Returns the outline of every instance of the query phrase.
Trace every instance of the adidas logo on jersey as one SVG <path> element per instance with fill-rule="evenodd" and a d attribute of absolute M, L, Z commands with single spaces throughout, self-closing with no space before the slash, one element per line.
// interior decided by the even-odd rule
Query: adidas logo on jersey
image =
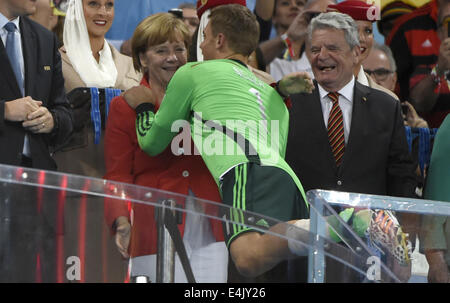
<path fill-rule="evenodd" d="M 430 40 L 428 39 L 424 42 L 423 42 L 421 46 L 425 48 L 433 47 L 432 46 L 432 44 Z"/>

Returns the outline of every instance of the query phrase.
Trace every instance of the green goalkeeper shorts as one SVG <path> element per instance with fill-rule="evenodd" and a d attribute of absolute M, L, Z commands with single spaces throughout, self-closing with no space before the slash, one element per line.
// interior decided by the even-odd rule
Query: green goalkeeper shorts
<path fill-rule="evenodd" d="M 253 163 L 244 163 L 235 167 L 229 171 L 222 177 L 220 185 L 222 191 L 223 203 L 233 208 L 225 210 L 224 218 L 227 220 L 224 224 L 225 241 L 228 247 L 234 239 L 245 232 L 266 230 L 277 222 L 269 218 L 285 222 L 291 220 L 308 218 L 309 214 L 305 203 L 294 181 L 289 174 L 280 168 L 269 166 L 263 166 Z M 255 213 L 249 214 L 241 211 Z"/>

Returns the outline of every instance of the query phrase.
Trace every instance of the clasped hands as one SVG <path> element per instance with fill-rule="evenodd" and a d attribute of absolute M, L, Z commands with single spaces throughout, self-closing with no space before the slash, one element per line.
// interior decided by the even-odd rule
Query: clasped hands
<path fill-rule="evenodd" d="M 11 121 L 18 122 L 22 122 L 22 126 L 27 130 L 31 132 L 36 134 L 41 133 L 49 133 L 53 130 L 54 126 L 54 121 L 52 115 L 46 107 L 42 106 L 42 102 L 34 100 L 30 96 L 7 102 L 5 102 L 5 119 Z"/>

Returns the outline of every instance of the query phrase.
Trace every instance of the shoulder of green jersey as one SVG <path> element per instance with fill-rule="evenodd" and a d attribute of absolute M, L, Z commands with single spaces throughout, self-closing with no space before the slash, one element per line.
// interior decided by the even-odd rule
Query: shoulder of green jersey
<path fill-rule="evenodd" d="M 202 64 L 204 64 L 204 62 L 198 62 L 190 64 L 190 67 L 193 68 L 198 66 Z"/>
<path fill-rule="evenodd" d="M 237 66 L 233 66 L 233 69 L 236 74 L 242 78 L 253 83 L 253 84 L 258 86 L 260 87 L 264 87 L 265 85 L 265 83 L 263 82 L 254 75 L 249 69 L 245 69 L 245 67 Z"/>

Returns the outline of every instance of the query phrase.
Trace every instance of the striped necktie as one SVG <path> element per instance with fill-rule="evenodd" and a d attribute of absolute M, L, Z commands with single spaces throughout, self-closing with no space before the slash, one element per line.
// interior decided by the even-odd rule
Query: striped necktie
<path fill-rule="evenodd" d="M 328 136 L 330 144 L 337 166 L 339 167 L 342 162 L 343 154 L 344 156 L 345 145 L 344 128 L 343 119 L 343 115 L 341 109 L 339 105 L 339 93 L 329 93 L 328 95 L 332 101 L 333 105 L 329 116 L 327 130 L 328 128 Z"/>

